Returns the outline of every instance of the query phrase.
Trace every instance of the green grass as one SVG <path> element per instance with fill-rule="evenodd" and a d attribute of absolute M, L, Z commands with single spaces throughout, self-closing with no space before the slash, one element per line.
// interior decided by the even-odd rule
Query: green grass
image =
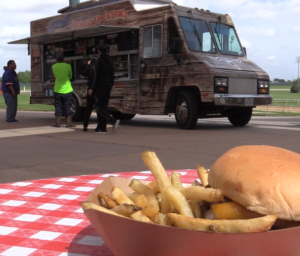
<path fill-rule="evenodd" d="M 49 105 L 35 104 L 30 104 L 30 94 L 28 93 L 20 93 L 18 96 L 18 110 L 35 111 L 54 111 L 54 106 Z M 6 104 L 5 104 L 3 96 L 1 96 L 0 99 L 0 108 L 2 109 L 6 109 Z"/>
<path fill-rule="evenodd" d="M 300 93 L 292 93 L 289 91 L 275 91 L 271 89 L 270 93 L 273 97 L 273 99 L 287 99 L 300 100 Z"/>
<path fill-rule="evenodd" d="M 283 106 L 281 105 L 292 106 L 300 106 L 300 93 L 292 93 L 289 91 L 272 91 L 271 89 L 270 93 L 273 97 L 273 100 L 272 105 L 278 105 Z"/>
<path fill-rule="evenodd" d="M 291 86 L 291 85 L 286 86 L 282 85 L 271 85 L 270 87 L 271 91 L 273 89 L 283 89 L 290 90 Z"/>
<path fill-rule="evenodd" d="M 288 87 L 289 86 L 290 87 L 294 84 L 292 83 L 272 83 L 269 85 L 274 86 L 283 86 Z"/>

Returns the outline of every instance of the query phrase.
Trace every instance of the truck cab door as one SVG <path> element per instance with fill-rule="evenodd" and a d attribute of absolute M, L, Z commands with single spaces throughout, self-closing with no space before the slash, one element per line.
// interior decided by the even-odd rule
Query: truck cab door
<path fill-rule="evenodd" d="M 181 68 L 182 66 L 182 40 L 179 35 L 177 25 L 176 27 L 175 21 L 173 17 L 169 17 L 167 23 L 167 50 L 166 63 L 167 63 L 170 70 L 169 75 L 169 79 L 172 79 L 167 81 L 168 85 L 173 86 L 179 86 L 184 84 L 184 77 L 183 75 L 184 73 Z"/>
<path fill-rule="evenodd" d="M 145 25 L 142 30 L 142 43 L 141 47 L 140 70 L 139 99 L 139 113 L 144 114 L 156 114 L 158 115 L 163 114 L 165 103 L 165 86 L 164 79 L 166 75 L 166 67 L 164 45 L 164 28 L 162 24 Z"/>

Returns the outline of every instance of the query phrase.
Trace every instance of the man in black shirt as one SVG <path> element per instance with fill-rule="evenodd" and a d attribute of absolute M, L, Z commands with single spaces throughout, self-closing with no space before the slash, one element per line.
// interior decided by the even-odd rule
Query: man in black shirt
<path fill-rule="evenodd" d="M 95 94 L 96 111 L 100 114 L 100 118 L 98 120 L 98 124 L 96 130 L 95 128 L 95 133 L 107 133 L 107 120 L 110 120 L 113 125 L 113 131 L 115 131 L 119 125 L 119 121 L 112 117 L 107 110 L 107 107 L 109 102 L 111 89 L 114 84 L 114 64 L 110 57 L 107 53 L 107 45 L 102 44 L 97 47 L 99 57 L 96 66 L 96 81 L 94 86 Z M 92 92 L 90 89 L 89 91 L 91 94 Z"/>
<path fill-rule="evenodd" d="M 88 84 L 87 92 L 88 92 L 86 100 L 86 107 L 84 115 L 83 126 L 83 131 L 87 132 L 87 128 L 89 124 L 89 120 L 95 104 L 95 96 L 94 98 L 95 91 L 94 87 L 95 89 L 96 71 L 96 66 L 98 58 L 93 57 L 89 60 L 82 73 L 83 76 L 87 77 L 88 81 L 87 86 Z M 99 120 L 100 116 L 100 115 L 97 111 L 97 120 Z M 91 90 L 90 94 L 89 90 Z"/>

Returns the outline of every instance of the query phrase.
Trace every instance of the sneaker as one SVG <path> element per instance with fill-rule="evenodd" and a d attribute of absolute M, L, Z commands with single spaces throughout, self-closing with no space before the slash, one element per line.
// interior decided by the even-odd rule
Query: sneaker
<path fill-rule="evenodd" d="M 87 127 L 84 127 L 83 130 L 85 132 L 89 131 L 88 130 Z"/>
<path fill-rule="evenodd" d="M 99 129 L 95 128 L 97 129 L 94 130 L 96 134 L 97 133 L 106 134 L 107 132 L 108 131 L 103 131 Z"/>
<path fill-rule="evenodd" d="M 15 120 L 17 119 L 13 120 L 18 123 L 19 121 L 20 120 Z"/>
<path fill-rule="evenodd" d="M 116 120 L 116 121 L 113 126 L 112 132 L 115 132 L 119 125 L 120 121 L 121 120 Z"/>
<path fill-rule="evenodd" d="M 18 120 L 14 120 L 12 121 L 6 121 L 6 123 L 18 123 Z"/>

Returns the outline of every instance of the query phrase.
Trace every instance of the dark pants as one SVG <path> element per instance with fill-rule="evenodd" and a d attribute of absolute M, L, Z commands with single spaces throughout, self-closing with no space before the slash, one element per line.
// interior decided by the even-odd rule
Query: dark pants
<path fill-rule="evenodd" d="M 84 115 L 84 119 L 83 124 L 84 127 L 88 127 L 90 117 L 92 112 L 94 108 L 95 101 L 94 92 L 92 96 L 88 95 L 87 96 L 87 103 Z M 97 116 L 98 124 L 101 117 L 99 113 L 97 111 Z"/>
<path fill-rule="evenodd" d="M 95 95 L 96 110 L 100 117 L 98 120 L 98 124 L 97 129 L 99 129 L 103 131 L 106 131 L 107 121 L 108 119 L 113 125 L 116 121 L 116 119 L 111 116 L 108 111 L 107 108 L 109 102 L 111 89 L 110 87 L 100 87 L 102 88 L 97 88 Z"/>
<path fill-rule="evenodd" d="M 55 112 L 55 116 L 61 116 L 64 114 L 66 117 L 72 115 L 73 113 L 71 109 L 72 103 L 72 91 L 71 93 L 65 94 L 58 93 L 54 93 L 54 100 Z"/>
<path fill-rule="evenodd" d="M 17 95 L 13 96 L 12 94 L 7 92 L 3 92 L 3 96 L 5 101 L 6 106 L 7 104 L 6 115 L 6 122 L 9 122 L 14 121 L 17 113 L 17 109 L 18 101 Z"/>

